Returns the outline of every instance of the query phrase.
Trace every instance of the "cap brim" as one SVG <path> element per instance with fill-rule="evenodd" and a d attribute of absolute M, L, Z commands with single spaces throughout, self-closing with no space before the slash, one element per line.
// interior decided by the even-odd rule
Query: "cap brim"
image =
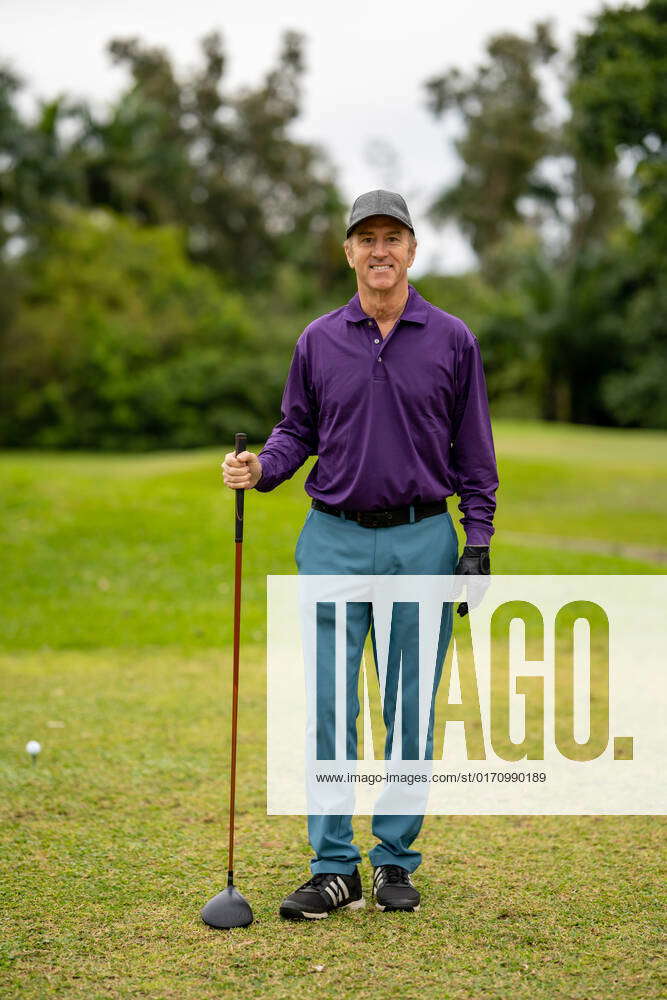
<path fill-rule="evenodd" d="M 356 221 L 348 227 L 346 234 L 346 238 L 348 238 L 356 228 L 368 219 L 378 215 L 382 215 L 395 220 L 407 228 L 415 235 L 413 227 L 405 220 L 391 213 L 381 212 L 382 213 L 372 212 Z"/>

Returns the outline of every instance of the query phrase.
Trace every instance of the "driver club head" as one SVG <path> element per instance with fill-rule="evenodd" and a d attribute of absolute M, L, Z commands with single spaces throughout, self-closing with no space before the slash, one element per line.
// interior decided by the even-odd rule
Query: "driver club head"
<path fill-rule="evenodd" d="M 201 918 L 208 926 L 218 929 L 229 929 L 249 926 L 253 921 L 253 913 L 251 907 L 241 893 L 233 885 L 227 887 L 207 902 L 201 912 Z"/>

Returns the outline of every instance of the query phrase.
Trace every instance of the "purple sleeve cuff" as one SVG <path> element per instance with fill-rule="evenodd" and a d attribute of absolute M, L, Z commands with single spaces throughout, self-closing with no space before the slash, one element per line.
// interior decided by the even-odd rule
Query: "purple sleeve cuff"
<path fill-rule="evenodd" d="M 494 533 L 494 528 L 489 529 L 485 526 L 470 526 L 466 532 L 466 544 L 471 545 L 480 545 L 489 546 L 490 544 L 491 538 Z"/>
<path fill-rule="evenodd" d="M 262 475 L 255 488 L 259 492 L 269 492 L 275 488 L 278 484 L 274 475 L 271 460 L 269 455 L 264 456 L 261 452 L 258 457 L 262 468 Z"/>

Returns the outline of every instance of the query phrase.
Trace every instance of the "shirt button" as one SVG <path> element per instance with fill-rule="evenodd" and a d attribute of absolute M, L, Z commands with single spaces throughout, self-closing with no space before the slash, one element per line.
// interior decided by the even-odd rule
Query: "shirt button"
<path fill-rule="evenodd" d="M 372 321 L 369 320 L 367 323 L 367 324 L 369 327 L 372 326 Z"/>
<path fill-rule="evenodd" d="M 375 344 L 381 343 L 380 342 L 379 338 L 375 338 L 374 341 Z"/>
<path fill-rule="evenodd" d="M 382 358 L 380 357 L 376 360 L 378 360 L 378 363 L 381 363 L 382 362 Z"/>

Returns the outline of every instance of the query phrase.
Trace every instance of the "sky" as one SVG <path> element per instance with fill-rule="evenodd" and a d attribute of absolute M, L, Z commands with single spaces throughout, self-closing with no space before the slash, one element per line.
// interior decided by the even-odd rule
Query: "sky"
<path fill-rule="evenodd" d="M 415 273 L 432 268 L 450 272 L 463 270 L 474 261 L 470 249 L 452 224 L 436 230 L 426 219 L 426 208 L 441 187 L 454 180 L 461 169 L 451 142 L 458 132 L 455 119 L 436 121 L 425 109 L 424 81 L 455 66 L 468 73 L 480 62 L 488 36 L 504 30 L 527 34 L 538 20 L 552 20 L 558 44 L 568 47 L 575 33 L 586 29 L 590 20 L 602 7 L 601 0 L 513 0 L 503 5 L 494 0 L 469 0 L 462 4 L 431 0 L 367 2 L 363 0 L 340 0 L 326 4 L 305 0 L 245 0 L 241 3 L 188 0 L 183 5 L 153 0 L 0 0 L 0 58 L 27 81 L 21 108 L 30 114 L 38 98 L 51 98 L 62 92 L 89 99 L 100 109 L 128 83 L 125 69 L 113 67 L 104 49 L 112 37 L 139 37 L 146 45 L 166 47 L 181 74 L 202 63 L 199 40 L 214 28 L 222 32 L 228 57 L 227 85 L 255 84 L 274 63 L 283 30 L 297 30 L 306 37 L 303 113 L 292 134 L 323 146 L 336 167 L 339 186 L 349 202 L 360 192 L 384 186 L 400 191 L 408 200 L 419 242 Z M 544 81 L 556 112 L 563 109 L 556 78 Z"/>

